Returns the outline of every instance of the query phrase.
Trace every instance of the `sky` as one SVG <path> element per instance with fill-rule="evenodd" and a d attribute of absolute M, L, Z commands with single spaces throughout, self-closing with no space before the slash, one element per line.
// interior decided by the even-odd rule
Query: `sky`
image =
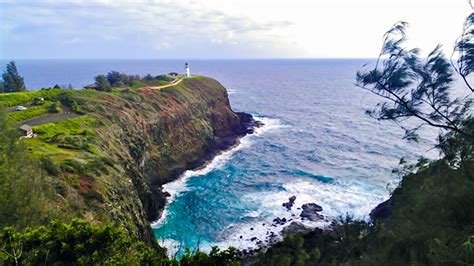
<path fill-rule="evenodd" d="M 463 21 L 472 10 L 467 0 L 314 0 L 310 1 L 280 0 L 217 0 L 196 1 L 122 0 L 0 0 L 0 59 L 237 59 L 260 58 L 375 58 L 381 46 L 383 34 L 396 22 L 402 20 L 410 23 L 408 45 L 420 48 L 427 53 L 438 44 L 442 44 L 447 54 L 451 54 L 454 41 L 461 33 Z"/>

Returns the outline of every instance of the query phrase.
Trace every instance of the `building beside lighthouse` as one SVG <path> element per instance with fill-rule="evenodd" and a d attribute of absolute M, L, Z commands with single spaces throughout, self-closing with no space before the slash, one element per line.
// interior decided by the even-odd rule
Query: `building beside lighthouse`
<path fill-rule="evenodd" d="M 190 74 L 190 70 L 188 62 L 186 62 L 185 65 L 185 73 L 186 77 L 190 77 L 191 75 Z"/>

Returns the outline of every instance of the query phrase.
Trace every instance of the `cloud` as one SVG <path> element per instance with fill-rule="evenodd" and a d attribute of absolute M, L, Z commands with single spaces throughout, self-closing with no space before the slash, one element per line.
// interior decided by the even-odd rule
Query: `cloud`
<path fill-rule="evenodd" d="M 20 1 L 0 0 L 2 15 L 0 27 L 2 52 L 8 57 L 69 57 L 73 56 L 114 58 L 134 56 L 143 57 L 229 57 L 244 52 L 250 57 L 257 55 L 269 56 L 285 52 L 275 48 L 282 38 L 274 30 L 292 26 L 291 22 L 282 20 L 258 22 L 248 17 L 231 15 L 204 6 L 197 2 L 181 1 L 153 1 L 149 0 L 129 1 L 113 1 L 109 0 L 95 1 L 76 0 L 64 1 L 40 0 L 33 3 L 25 3 Z M 35 48 L 24 43 L 35 43 Z M 76 46 L 80 43 L 81 47 Z"/>

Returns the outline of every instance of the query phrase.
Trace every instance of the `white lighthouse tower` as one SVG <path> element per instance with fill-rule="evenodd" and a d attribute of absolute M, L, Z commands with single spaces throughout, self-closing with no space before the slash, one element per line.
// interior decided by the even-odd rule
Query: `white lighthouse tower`
<path fill-rule="evenodd" d="M 190 70 L 188 62 L 186 62 L 185 65 L 185 73 L 186 77 L 190 77 L 191 75 L 190 74 Z"/>

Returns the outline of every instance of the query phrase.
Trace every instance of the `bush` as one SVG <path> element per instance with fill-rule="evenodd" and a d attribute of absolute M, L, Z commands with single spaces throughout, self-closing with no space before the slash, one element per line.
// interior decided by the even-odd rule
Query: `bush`
<path fill-rule="evenodd" d="M 70 223 L 52 222 L 47 226 L 42 226 L 35 228 L 27 228 L 24 232 L 19 232 L 10 227 L 3 228 L 0 234 L 0 261 L 8 265 L 158 265 L 162 263 L 166 263 L 168 259 L 154 250 L 148 247 L 142 242 L 136 241 L 129 237 L 124 229 L 112 225 L 96 226 L 81 220 L 75 220 Z"/>
<path fill-rule="evenodd" d="M 58 176 L 59 175 L 61 171 L 60 168 L 48 157 L 44 156 L 40 158 L 40 162 L 42 166 L 46 171 L 49 175 L 56 176 Z"/>
<path fill-rule="evenodd" d="M 51 113 L 58 113 L 62 111 L 62 109 L 60 107 L 60 103 L 58 102 L 52 102 L 48 107 L 48 112 Z"/>

